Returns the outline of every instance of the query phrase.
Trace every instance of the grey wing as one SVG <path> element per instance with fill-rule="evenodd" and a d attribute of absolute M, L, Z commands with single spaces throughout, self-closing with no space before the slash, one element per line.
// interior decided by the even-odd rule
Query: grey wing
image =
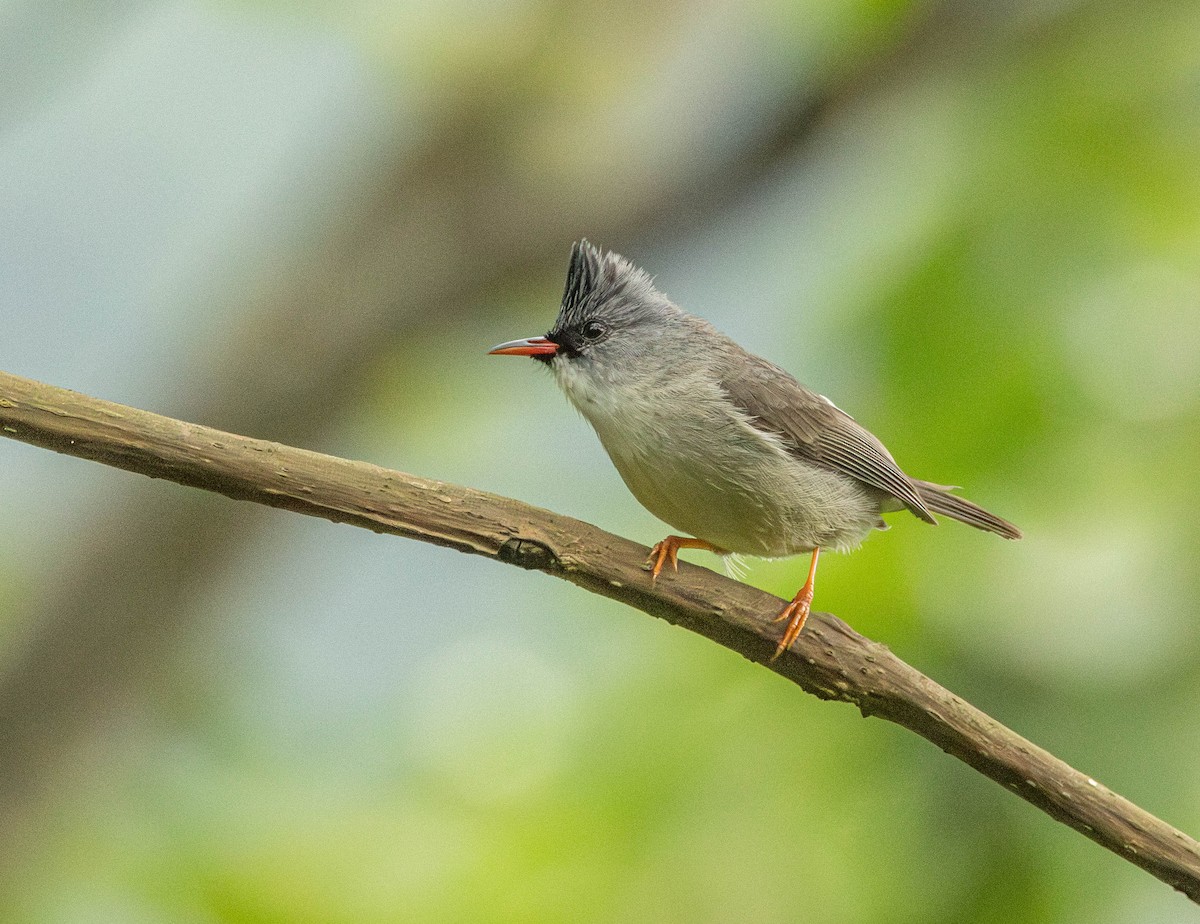
<path fill-rule="evenodd" d="M 722 386 L 733 402 L 761 429 L 779 435 L 791 452 L 800 458 L 856 479 L 896 498 L 917 516 L 931 523 L 936 522 L 914 485 L 878 439 L 824 397 L 807 389 L 783 370 L 749 353 L 732 364 L 737 371 L 722 378 Z"/>

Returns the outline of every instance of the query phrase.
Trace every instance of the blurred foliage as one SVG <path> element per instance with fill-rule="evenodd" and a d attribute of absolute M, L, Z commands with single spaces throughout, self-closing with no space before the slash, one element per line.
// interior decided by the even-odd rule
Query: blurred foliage
<path fill-rule="evenodd" d="M 405 145 L 446 137 L 453 157 L 413 180 L 479 166 L 460 149 L 499 151 L 508 183 L 476 211 L 480 239 L 522 237 L 528 205 L 583 187 L 566 224 L 579 236 L 599 224 L 671 294 L 825 392 L 877 433 L 915 475 L 954 484 L 1026 529 L 1021 544 L 896 516 L 893 530 L 822 564 L 816 606 L 834 612 L 1018 731 L 1175 825 L 1200 831 L 1200 632 L 1196 623 L 1200 423 L 1200 7 L 1189 2 L 934 4 L 841 0 L 724 5 L 519 3 L 226 3 L 187 9 L 267 49 L 311 32 L 368 61 Z M 545 578 L 281 514 L 232 562 L 216 561 L 192 607 L 209 614 L 140 692 L 124 690 L 55 771 L 53 790 L 11 840 L 0 915 L 10 921 L 447 921 L 1164 922 L 1188 919 L 1187 901 L 905 732 L 814 699 L 721 649 Z M 496 363 L 480 355 L 491 343 L 545 329 L 553 315 L 569 238 L 553 253 L 496 269 L 480 305 L 426 313 L 361 357 L 356 398 L 322 437 L 336 451 L 517 496 L 652 542 L 663 530 L 628 497 L 590 434 L 533 364 Z M 726 200 L 680 220 L 624 205 L 697 168 L 742 177 Z M 822 97 L 820 116 L 775 163 L 746 162 L 803 98 Z M 196 333 L 197 305 L 162 312 L 190 358 L 226 341 Z M 804 561 L 755 563 L 749 580 L 788 597 L 803 578 Z M 436 263 L 396 267 L 397 280 L 450 276 L 464 253 L 447 246 Z M 32 572 L 5 564 L 0 610 L 15 611 Z M 281 240 L 318 236 L 320 220 L 300 210 Z M 368 156 L 328 183 L 371 188 Z M 49 561 L 69 560 L 72 534 L 38 547 Z M 123 91 L 134 108 L 147 75 L 133 65 Z M 231 239 L 252 248 L 262 227 L 232 224 Z M 235 106 L 209 130 L 242 131 Z M 286 154 L 302 165 L 311 152 L 298 134 Z M 127 21 L 156 15 L 151 4 L 128 4 Z M 239 337 L 233 310 L 219 333 Z"/>

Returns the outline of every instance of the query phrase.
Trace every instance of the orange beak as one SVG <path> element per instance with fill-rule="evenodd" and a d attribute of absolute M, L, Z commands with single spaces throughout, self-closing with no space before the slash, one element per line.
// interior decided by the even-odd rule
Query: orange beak
<path fill-rule="evenodd" d="M 552 356 L 556 354 L 559 348 L 558 344 L 544 337 L 531 338 L 515 340 L 503 343 L 490 350 L 488 355 L 548 356 Z"/>

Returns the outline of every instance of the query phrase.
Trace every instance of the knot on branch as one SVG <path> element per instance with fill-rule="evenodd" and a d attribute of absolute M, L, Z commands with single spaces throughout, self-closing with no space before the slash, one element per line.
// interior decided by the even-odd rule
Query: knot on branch
<path fill-rule="evenodd" d="M 497 556 L 500 561 L 526 569 L 547 571 L 561 567 L 558 558 L 546 545 L 536 541 L 515 537 L 507 540 L 500 548 Z"/>

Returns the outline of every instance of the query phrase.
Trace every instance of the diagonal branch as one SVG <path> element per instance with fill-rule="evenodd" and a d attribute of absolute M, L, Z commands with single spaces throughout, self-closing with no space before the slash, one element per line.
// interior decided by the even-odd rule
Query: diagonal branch
<path fill-rule="evenodd" d="M 1050 815 L 1200 902 L 1200 844 L 1016 734 L 831 615 L 815 614 L 791 650 L 777 662 L 769 663 L 779 631 L 772 619 L 779 607 L 776 597 L 685 562 L 678 576 L 669 573 L 654 586 L 640 566 L 647 548 L 589 525 L 509 498 L 274 443 L 235 435 L 92 398 L 0 372 L 0 433 L 13 439 L 120 468 L 249 501 L 441 545 L 551 574 L 689 629 L 770 668 L 820 698 L 854 703 L 865 716 L 876 715 L 912 730 Z M 0 711 L 22 708 L 0 687 Z"/>

